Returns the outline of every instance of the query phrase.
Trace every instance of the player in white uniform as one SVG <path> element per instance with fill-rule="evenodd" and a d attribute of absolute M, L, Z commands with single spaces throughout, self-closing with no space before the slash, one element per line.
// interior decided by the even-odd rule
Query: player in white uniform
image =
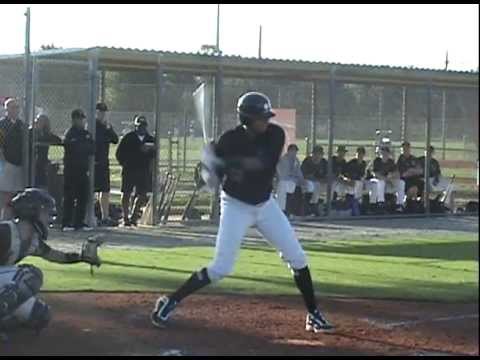
<path fill-rule="evenodd" d="M 32 265 L 27 264 L 15 265 L 28 255 L 39 256 L 49 261 L 60 263 L 70 263 L 85 262 L 95 266 L 100 266 L 100 260 L 96 254 L 96 246 L 93 250 L 90 245 L 83 245 L 81 253 L 66 253 L 53 249 L 46 244 L 48 229 L 56 212 L 55 201 L 45 190 L 30 188 L 15 196 L 11 201 L 11 206 L 15 220 L 0 222 L 0 331 L 7 331 L 22 325 L 39 331 L 48 325 L 50 318 L 50 309 L 48 305 L 37 297 L 43 282 L 43 275 L 40 269 Z"/>
<path fill-rule="evenodd" d="M 282 128 L 268 121 L 274 115 L 269 98 L 259 92 L 249 92 L 239 98 L 237 108 L 241 124 L 223 134 L 214 148 L 215 159 L 205 166 L 215 170 L 212 177 L 218 176 L 222 183 L 221 200 L 221 212 L 214 259 L 209 265 L 196 272 L 178 289 L 174 293 L 158 298 L 151 316 L 151 322 L 158 327 L 163 327 L 174 309 L 185 297 L 211 283 L 216 282 L 232 273 L 234 265 L 237 259 L 243 238 L 249 228 L 255 225 L 258 230 L 279 252 L 292 271 L 294 280 L 302 295 L 307 309 L 306 324 L 306 331 L 322 332 L 334 328 L 318 310 L 311 278 L 305 255 L 292 227 L 272 195 L 272 182 L 285 140 L 285 134 Z"/>

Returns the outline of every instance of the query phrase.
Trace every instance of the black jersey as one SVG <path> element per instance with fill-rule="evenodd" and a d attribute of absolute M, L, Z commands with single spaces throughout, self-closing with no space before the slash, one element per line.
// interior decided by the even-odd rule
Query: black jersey
<path fill-rule="evenodd" d="M 119 140 L 117 135 L 112 127 L 107 128 L 107 126 L 101 122 L 97 120 L 96 123 L 96 141 L 95 161 L 96 165 L 103 167 L 109 167 L 109 157 L 110 143 L 117 144 Z"/>
<path fill-rule="evenodd" d="M 441 171 L 439 163 L 436 159 L 432 158 L 430 160 L 430 169 L 429 176 L 432 177 L 438 177 L 441 175 Z M 423 172 L 424 175 L 425 171 L 425 156 L 423 156 L 418 158 L 418 162 L 419 162 L 422 168 Z"/>
<path fill-rule="evenodd" d="M 244 202 L 254 205 L 267 201 L 271 194 L 273 188 L 272 184 L 278 162 L 284 146 L 285 140 L 285 134 L 283 130 L 280 126 L 270 123 L 264 133 L 253 138 L 249 136 L 246 129 L 241 125 L 224 133 L 220 138 L 215 147 L 215 152 L 217 156 L 225 161 L 226 165 L 222 183 L 223 189 L 227 194 Z M 240 163 L 243 158 L 248 158 L 253 157 L 259 159 L 263 165 L 262 169 L 258 170 L 245 170 Z M 243 172 L 243 178 L 239 181 L 233 178 L 229 175 L 232 170 L 239 170 Z"/>
<path fill-rule="evenodd" d="M 378 175 L 386 176 L 390 173 L 392 173 L 398 170 L 397 166 L 393 160 L 394 159 L 389 159 L 385 162 L 383 162 L 381 158 L 377 157 L 374 161 L 373 166 L 373 172 Z"/>
<path fill-rule="evenodd" d="M 328 164 L 327 160 L 323 158 L 317 163 L 314 162 L 312 156 L 307 156 L 302 163 L 301 168 L 303 174 L 305 178 L 317 181 L 321 180 L 326 179 L 327 175 L 328 168 Z"/>
<path fill-rule="evenodd" d="M 94 155 L 95 151 L 95 145 L 91 135 L 86 129 L 73 126 L 66 131 L 64 139 L 64 171 L 67 173 L 83 174 L 88 172 L 89 164 L 89 156 Z"/>
<path fill-rule="evenodd" d="M 365 175 L 366 166 L 366 162 L 364 160 L 360 161 L 356 158 L 354 158 L 349 161 L 346 165 L 345 176 L 350 179 L 353 180 L 361 180 Z"/>
<path fill-rule="evenodd" d="M 407 158 L 404 154 L 401 154 L 398 159 L 397 162 L 398 169 L 400 173 L 401 177 L 402 176 L 404 172 L 410 169 L 418 168 L 420 165 L 418 159 L 414 156 L 410 154 Z M 415 175 L 414 177 L 420 177 L 416 175 Z"/>
<path fill-rule="evenodd" d="M 336 156 L 332 156 L 332 174 L 336 177 L 337 177 L 342 174 L 342 175 L 345 173 L 347 161 L 343 158 L 341 159 Z"/>

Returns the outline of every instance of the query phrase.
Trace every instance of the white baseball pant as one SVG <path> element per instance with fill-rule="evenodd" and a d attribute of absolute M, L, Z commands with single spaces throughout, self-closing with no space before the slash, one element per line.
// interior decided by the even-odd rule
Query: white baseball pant
<path fill-rule="evenodd" d="M 250 227 L 255 226 L 268 242 L 272 244 L 279 252 L 281 257 L 291 269 L 301 269 L 307 266 L 306 256 L 288 220 L 276 202 L 272 197 L 267 201 L 256 206 L 248 204 L 232 197 L 222 191 L 221 196 L 221 211 L 219 228 L 217 236 L 214 259 L 207 267 L 208 276 L 212 282 L 218 281 L 232 273 L 238 256 L 243 238 Z"/>
<path fill-rule="evenodd" d="M 311 204 L 315 204 L 318 203 L 319 199 L 320 199 L 321 193 L 326 193 L 326 187 L 327 187 L 326 183 L 320 182 L 318 181 L 306 180 L 305 192 L 312 192 L 312 196 L 310 202 Z"/>
<path fill-rule="evenodd" d="M 404 205 L 405 201 L 405 181 L 401 179 L 382 180 L 374 178 L 375 179 L 370 179 L 371 184 L 376 188 L 374 191 L 371 191 L 371 194 L 375 196 L 376 194 L 376 202 L 385 202 L 385 193 L 392 193 L 396 194 L 396 205 Z"/>
<path fill-rule="evenodd" d="M 293 194 L 297 185 L 295 181 L 287 180 L 279 180 L 278 182 L 276 194 L 277 194 L 277 201 L 279 206 L 282 211 L 285 211 L 286 207 L 286 204 L 287 194 Z"/>

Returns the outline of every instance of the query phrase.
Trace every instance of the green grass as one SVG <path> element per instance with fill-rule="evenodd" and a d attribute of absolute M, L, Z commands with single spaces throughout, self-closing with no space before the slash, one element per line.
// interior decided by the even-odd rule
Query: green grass
<path fill-rule="evenodd" d="M 377 239 L 313 241 L 304 243 L 316 288 L 321 295 L 339 295 L 357 297 L 409 299 L 439 301 L 478 301 L 478 239 L 475 234 L 442 235 L 426 236 L 413 239 L 397 236 L 382 240 Z M 87 290 L 104 291 L 171 291 L 181 284 L 192 272 L 208 264 L 213 254 L 213 247 L 200 246 L 136 250 L 100 249 L 104 264 L 95 273 L 94 278 L 89 275 L 89 266 L 85 264 L 61 265 L 30 257 L 26 262 L 36 264 L 44 271 L 45 279 L 44 290 L 57 291 Z M 214 286 L 207 287 L 204 291 L 218 293 L 264 294 L 297 294 L 290 272 L 271 247 L 257 245 L 244 245 L 233 275 Z"/>

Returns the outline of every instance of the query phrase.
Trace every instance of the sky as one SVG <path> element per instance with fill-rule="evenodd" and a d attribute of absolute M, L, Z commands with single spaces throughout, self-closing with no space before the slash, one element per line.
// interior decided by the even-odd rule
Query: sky
<path fill-rule="evenodd" d="M 443 69 L 447 50 L 450 70 L 479 70 L 479 4 L 382 5 L 340 4 L 331 5 L 255 4 L 221 4 L 220 9 L 220 48 L 225 55 L 258 56 L 259 25 L 262 25 L 262 57 L 266 58 L 378 65 L 383 65 Z M 134 5 L 122 4 L 37 4 L 31 5 L 21 4 L 9 5 L 0 5 L 4 36 L 0 44 L 0 54 L 23 54 L 25 41 L 25 9 L 30 5 L 31 13 L 31 51 L 39 50 L 41 45 L 50 44 L 65 48 L 82 48 L 99 46 L 133 48 L 187 52 L 198 52 L 203 44 L 215 45 L 217 29 L 217 4 Z"/>

